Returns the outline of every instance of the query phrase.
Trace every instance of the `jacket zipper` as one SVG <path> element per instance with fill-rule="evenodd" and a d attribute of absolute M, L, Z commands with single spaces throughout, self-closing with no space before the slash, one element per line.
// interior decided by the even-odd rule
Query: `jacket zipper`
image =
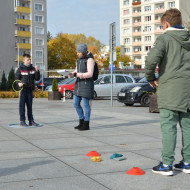
<path fill-rule="evenodd" d="M 79 77 L 78 79 L 78 86 L 77 94 L 78 96 L 79 87 L 80 89 L 79 84 Z M 79 73 L 80 71 L 80 67 L 81 61 L 80 59 L 79 68 Z"/>

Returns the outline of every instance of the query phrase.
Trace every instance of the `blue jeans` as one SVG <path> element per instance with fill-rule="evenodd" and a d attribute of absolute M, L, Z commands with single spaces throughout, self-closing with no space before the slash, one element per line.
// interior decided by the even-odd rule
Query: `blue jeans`
<path fill-rule="evenodd" d="M 26 120 L 25 113 L 25 103 L 27 107 L 27 111 L 28 119 L 29 121 L 33 121 L 32 107 L 33 99 L 33 93 L 31 89 L 29 88 L 27 88 L 20 92 L 20 96 L 19 109 L 20 117 L 20 121 L 24 121 Z"/>
<path fill-rule="evenodd" d="M 90 99 L 88 98 L 83 97 L 74 95 L 73 102 L 73 104 L 76 110 L 79 117 L 79 119 L 84 119 L 84 121 L 88 121 L 90 120 L 91 108 L 90 103 Z M 84 112 L 83 109 L 81 106 L 81 101 L 82 101 L 84 109 Z"/>

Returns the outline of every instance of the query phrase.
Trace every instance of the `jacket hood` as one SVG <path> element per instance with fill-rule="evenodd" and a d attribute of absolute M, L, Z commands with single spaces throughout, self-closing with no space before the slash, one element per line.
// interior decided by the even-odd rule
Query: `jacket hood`
<path fill-rule="evenodd" d="M 190 34 L 188 30 L 186 29 L 181 29 L 169 28 L 164 32 L 174 38 L 178 43 L 180 43 L 183 48 L 187 50 L 190 50 Z"/>
<path fill-rule="evenodd" d="M 29 68 L 33 67 L 31 63 L 29 67 L 28 67 L 23 64 L 25 63 L 23 63 L 19 66 L 22 68 L 26 67 Z"/>
<path fill-rule="evenodd" d="M 93 58 L 94 60 L 94 57 L 91 52 L 88 52 L 86 58 Z"/>

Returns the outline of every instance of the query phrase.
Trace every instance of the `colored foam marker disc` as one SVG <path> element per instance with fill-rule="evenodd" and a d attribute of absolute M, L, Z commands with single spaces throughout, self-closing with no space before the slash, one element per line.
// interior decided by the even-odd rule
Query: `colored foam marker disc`
<path fill-rule="evenodd" d="M 128 172 L 125 172 L 129 175 L 143 175 L 146 173 L 144 171 L 137 167 L 135 167 L 131 168 Z"/>
<path fill-rule="evenodd" d="M 102 155 L 100 154 L 99 153 L 95 151 L 92 151 L 87 154 L 86 155 L 86 156 L 91 157 L 97 157 Z"/>

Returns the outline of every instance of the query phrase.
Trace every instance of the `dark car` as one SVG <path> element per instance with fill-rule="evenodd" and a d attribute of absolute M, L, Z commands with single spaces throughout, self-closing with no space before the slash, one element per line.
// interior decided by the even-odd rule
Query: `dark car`
<path fill-rule="evenodd" d="M 37 87 L 40 89 L 42 89 L 42 85 L 43 87 L 44 91 L 46 87 L 50 85 L 52 85 L 53 81 L 54 78 L 45 78 L 44 77 L 43 82 L 42 84 L 42 79 L 41 79 L 38 81 L 36 81 Z M 59 82 L 62 80 L 64 80 L 64 78 L 56 78 L 58 83 Z"/>
<path fill-rule="evenodd" d="M 149 96 L 152 94 L 156 92 L 156 88 L 152 88 L 149 84 L 145 77 L 144 77 L 137 83 L 131 84 L 130 86 L 124 87 L 118 92 L 117 96 L 117 100 L 122 103 L 123 103 L 128 106 L 132 106 L 135 103 L 140 103 L 142 107 L 143 106 L 149 106 L 149 101 L 150 103 Z"/>

